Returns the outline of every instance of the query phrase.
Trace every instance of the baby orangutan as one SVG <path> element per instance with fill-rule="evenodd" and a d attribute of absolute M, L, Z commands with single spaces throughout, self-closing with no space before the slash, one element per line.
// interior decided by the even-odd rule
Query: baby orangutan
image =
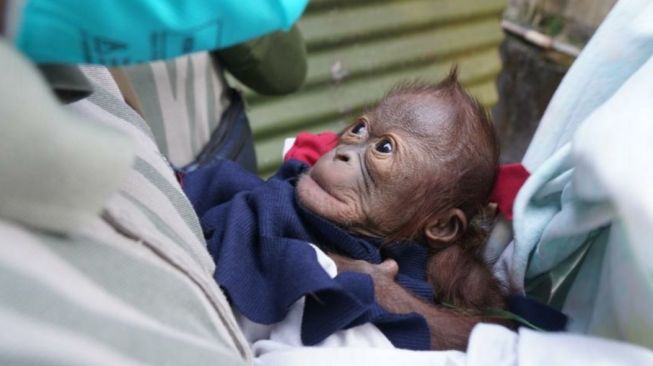
<path fill-rule="evenodd" d="M 240 314 L 254 323 L 273 326 L 283 324 L 290 309 L 299 304 L 304 307 L 300 325 L 292 328 L 301 333 L 301 345 L 317 345 L 354 327 L 371 325 L 396 347 L 411 349 L 465 349 L 472 326 L 486 319 L 487 309 L 505 307 L 501 289 L 480 256 L 483 238 L 475 224 L 475 217 L 485 207 L 494 182 L 498 153 L 493 128 L 482 106 L 467 94 L 458 83 L 455 71 L 438 85 L 408 84 L 395 88 L 375 107 L 360 117 L 340 136 L 338 145 L 319 159 L 311 169 L 299 161 L 287 161 L 275 176 L 264 182 L 230 161 L 218 160 L 184 176 L 184 188 L 200 218 L 209 251 L 216 263 L 214 277 L 226 292 L 232 305 Z M 329 253 L 338 268 L 334 269 L 324 252 Z"/>
<path fill-rule="evenodd" d="M 479 255 L 483 240 L 478 228 L 471 224 L 473 218 L 485 207 L 494 182 L 498 156 L 498 150 L 493 128 L 482 106 L 465 92 L 457 81 L 455 69 L 447 79 L 437 85 L 408 84 L 394 88 L 377 106 L 357 119 L 340 137 L 338 145 L 319 160 L 297 183 L 297 196 L 304 207 L 354 233 L 380 238 L 386 243 L 408 240 L 418 241 L 429 248 L 427 269 L 428 279 L 440 301 L 468 311 L 465 315 L 421 302 L 392 281 L 398 266 L 391 260 L 376 266 L 363 261 L 354 261 L 338 255 L 331 255 L 341 271 L 366 272 L 373 277 L 377 301 L 386 309 L 395 313 L 418 312 L 430 323 L 432 349 L 464 348 L 472 326 L 482 319 L 480 315 L 484 309 L 505 307 L 499 285 Z"/>

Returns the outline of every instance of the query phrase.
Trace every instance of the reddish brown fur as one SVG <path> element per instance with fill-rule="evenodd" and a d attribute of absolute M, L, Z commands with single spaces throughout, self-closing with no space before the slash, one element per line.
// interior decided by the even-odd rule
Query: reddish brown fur
<path fill-rule="evenodd" d="M 319 190 L 307 179 L 298 183 L 298 192 L 301 202 L 318 213 L 333 215 L 327 218 L 342 224 L 354 232 L 382 237 L 388 244 L 408 239 L 420 241 L 430 249 L 427 272 L 439 302 L 455 306 L 456 310 L 430 305 L 417 299 L 394 282 L 392 271 L 381 270 L 370 264 L 341 258 L 336 260 L 339 270 L 361 270 L 373 276 L 377 301 L 393 313 L 418 312 L 425 316 L 432 332 L 432 345 L 434 349 L 465 348 L 472 326 L 485 319 L 482 311 L 494 307 L 505 307 L 500 286 L 483 260 L 480 254 L 486 236 L 476 223 L 476 217 L 487 204 L 497 170 L 498 146 L 490 120 L 481 104 L 465 92 L 459 83 L 455 68 L 446 79 L 438 84 L 413 83 L 400 85 L 389 92 L 378 105 L 360 118 L 371 126 L 370 141 L 381 138 L 375 129 L 399 128 L 412 137 L 410 144 L 401 147 L 413 151 L 410 157 L 377 178 L 384 190 L 369 192 L 357 199 L 356 189 L 341 197 L 361 207 L 374 209 L 356 209 L 354 213 L 345 215 L 352 221 L 344 220 L 340 211 L 327 211 L 325 207 L 337 206 L 327 194 L 321 194 L 322 200 L 317 203 L 312 199 Z M 337 184 L 339 193 L 355 175 L 338 173 L 340 163 L 344 169 L 350 169 L 347 163 L 358 158 L 350 152 L 364 147 L 362 142 L 350 137 L 352 129 L 342 135 L 336 152 L 323 158 L 313 169 L 313 175 L 322 185 Z M 453 236 L 427 234 L 434 223 L 443 222 Z M 453 211 L 459 210 L 457 215 L 448 215 Z"/>
<path fill-rule="evenodd" d="M 445 80 L 436 85 L 412 83 L 399 86 L 393 89 L 385 98 L 401 95 L 412 95 L 418 98 L 433 96 L 444 99 L 454 107 L 449 112 L 452 129 L 436 136 L 437 140 L 431 142 L 433 149 L 432 160 L 443 167 L 446 173 L 439 176 L 433 185 L 424 185 L 424 191 L 415 193 L 416 212 L 436 214 L 450 207 L 461 208 L 470 223 L 454 243 L 427 242 L 431 252 L 427 266 L 429 280 L 433 286 L 439 301 L 479 314 L 488 308 L 504 308 L 505 304 L 500 285 L 480 255 L 486 236 L 473 219 L 488 203 L 497 169 L 499 150 L 492 124 L 482 105 L 475 99 L 466 93 L 457 80 L 455 68 Z M 434 348 L 463 348 L 467 341 L 466 335 L 482 316 L 473 321 L 450 314 L 444 317 L 452 328 L 459 330 L 447 334 L 449 341 L 433 339 Z M 430 216 L 422 214 L 422 219 L 414 221 L 392 235 L 389 240 L 419 237 Z M 387 292 L 389 287 L 377 286 L 377 291 Z M 394 303 L 385 305 L 392 307 L 400 301 L 395 297 Z M 442 321 L 438 321 L 437 327 L 442 327 Z M 441 337 L 436 333 L 432 337 Z"/>
<path fill-rule="evenodd" d="M 456 207 L 462 210 L 470 223 L 454 243 L 427 242 L 431 251 L 428 267 L 429 279 L 441 300 L 465 308 L 479 310 L 489 307 L 503 307 L 504 303 L 499 284 L 488 269 L 480 254 L 486 236 L 472 219 L 487 205 L 495 177 L 499 152 L 492 124 L 482 105 L 475 99 L 466 93 L 457 80 L 457 74 L 455 68 L 445 80 L 435 85 L 413 83 L 400 85 L 392 90 L 385 98 L 410 95 L 419 98 L 437 97 L 454 107 L 448 111 L 451 129 L 440 134 L 431 143 L 433 150 L 432 161 L 446 171 L 432 184 L 425 184 L 423 191 L 415 194 L 415 211 L 421 213 L 431 213 L 409 223 L 391 236 L 390 241 L 399 239 L 420 237 L 424 226 L 430 217 L 452 207 Z"/>
<path fill-rule="evenodd" d="M 416 193 L 414 201 L 419 203 L 418 212 L 436 215 L 447 208 L 454 207 L 460 208 L 470 221 L 486 204 L 494 182 L 498 159 L 498 146 L 492 124 L 483 106 L 475 99 L 466 93 L 457 80 L 457 72 L 454 68 L 449 76 L 438 84 L 409 83 L 398 86 L 389 92 L 385 99 L 400 95 L 421 98 L 435 97 L 446 101 L 449 106 L 448 116 L 451 120 L 450 127 L 446 132 L 433 135 L 429 144 L 432 150 L 431 161 L 443 171 L 432 184 L 425 184 L 422 191 Z M 430 216 L 425 214 L 420 220 L 416 220 L 393 235 L 404 238 L 419 233 Z"/>

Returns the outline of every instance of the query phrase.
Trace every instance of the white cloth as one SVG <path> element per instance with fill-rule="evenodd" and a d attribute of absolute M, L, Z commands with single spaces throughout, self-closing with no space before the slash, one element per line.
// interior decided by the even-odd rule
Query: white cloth
<path fill-rule="evenodd" d="M 394 349 L 381 349 L 366 347 L 308 347 L 296 348 L 279 346 L 267 347 L 265 352 L 259 354 L 255 360 L 255 365 L 280 366 L 360 365 L 391 366 L 401 365 L 422 366 L 484 366 L 488 365 L 501 366 L 601 365 L 605 366 L 618 365 L 653 365 L 653 352 L 638 346 L 591 337 L 560 333 L 543 333 L 521 328 L 518 334 L 498 325 L 482 324 L 474 328 L 466 354 L 458 351 L 413 351 Z"/>
<path fill-rule="evenodd" d="M 241 315 L 237 316 L 239 324 L 246 338 L 250 342 L 255 356 L 259 356 L 269 352 L 284 349 L 299 348 L 303 346 L 301 339 L 301 327 L 304 308 L 304 299 L 302 298 L 291 307 L 285 319 L 278 323 L 271 325 L 264 325 L 252 322 Z M 352 328 L 335 332 L 316 347 L 371 347 L 379 349 L 390 349 L 394 348 L 390 341 L 380 331 L 377 327 L 370 323 L 366 323 Z M 337 268 L 335 263 L 321 250 L 314 245 L 310 244 L 315 251 L 319 263 L 332 278 L 337 275 Z"/>
<path fill-rule="evenodd" d="M 653 365 L 653 352 L 644 348 L 620 342 L 610 341 L 593 337 L 582 336 L 565 333 L 547 333 L 534 331 L 522 328 L 518 334 L 497 325 L 482 324 L 474 328 L 467 353 L 466 365 L 471 366 L 483 365 L 510 366 L 525 365 L 529 366 L 574 365 Z"/>

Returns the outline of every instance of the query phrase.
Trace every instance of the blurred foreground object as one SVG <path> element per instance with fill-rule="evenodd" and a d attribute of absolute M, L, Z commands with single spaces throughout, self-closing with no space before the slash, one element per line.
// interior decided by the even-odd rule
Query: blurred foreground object
<path fill-rule="evenodd" d="M 63 107 L 59 104 L 36 68 L 6 42 L 0 39 L 0 123 L 4 140 L 0 147 L 0 321 L 0 365 L 243 365 L 251 358 L 250 351 L 237 326 L 226 299 L 212 278 L 214 265 L 208 254 L 196 216 L 180 188 L 171 169 L 157 148 L 143 119 L 124 102 L 118 87 L 107 70 L 101 67 L 83 67 L 80 71 L 92 87 L 91 96 Z"/>
<path fill-rule="evenodd" d="M 225 48 L 276 30 L 288 30 L 298 19 L 307 4 L 307 0 L 196 0 L 192 1 L 146 0 L 115 1 L 110 0 L 18 0 L 10 2 L 9 14 L 13 16 L 6 34 L 13 42 L 36 63 L 68 63 L 101 64 L 109 66 L 116 66 L 141 63 L 153 60 L 167 59 L 193 52 Z"/>

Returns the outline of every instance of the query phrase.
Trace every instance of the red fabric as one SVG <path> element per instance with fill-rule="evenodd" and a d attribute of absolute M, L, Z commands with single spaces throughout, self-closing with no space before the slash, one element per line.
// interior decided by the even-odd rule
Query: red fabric
<path fill-rule="evenodd" d="M 499 168 L 494 188 L 491 194 L 490 201 L 496 203 L 499 211 L 507 218 L 511 221 L 513 216 L 512 209 L 516 196 L 519 190 L 529 176 L 529 173 L 522 164 L 503 164 Z M 316 135 L 310 133 L 302 132 L 297 137 L 293 146 L 284 157 L 284 160 L 294 159 L 302 161 L 312 166 L 323 155 L 335 147 L 338 141 L 338 137 L 336 133 L 330 132 L 324 132 Z"/>
<path fill-rule="evenodd" d="M 303 132 L 299 133 L 291 149 L 285 155 L 284 160 L 288 160 L 292 159 L 304 162 L 311 166 L 314 165 L 317 160 L 336 146 L 338 141 L 338 137 L 336 133 L 332 132 L 325 132 L 317 134 Z"/>
<path fill-rule="evenodd" d="M 513 217 L 512 209 L 517 194 L 520 189 L 530 174 L 529 173 L 522 164 L 517 163 L 515 164 L 506 164 L 500 166 L 495 183 L 495 185 L 490 197 L 490 201 L 496 203 L 500 212 L 511 221 Z"/>

